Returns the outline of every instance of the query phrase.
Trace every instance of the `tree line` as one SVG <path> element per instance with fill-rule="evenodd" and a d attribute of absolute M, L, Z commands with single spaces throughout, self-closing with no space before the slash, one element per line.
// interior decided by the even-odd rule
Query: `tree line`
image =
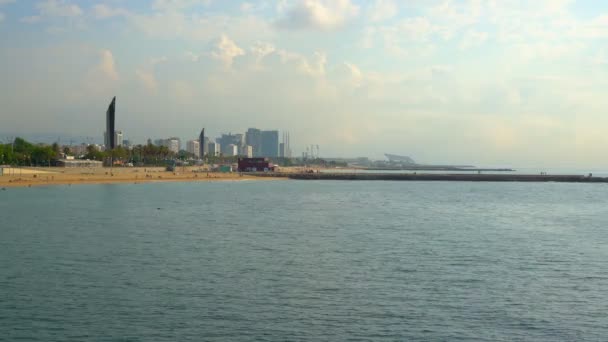
<path fill-rule="evenodd" d="M 39 144 L 33 144 L 21 138 L 16 138 L 13 142 L 6 144 L 0 144 L 0 165 L 5 164 L 25 166 L 25 165 L 38 166 L 49 166 L 60 157 L 60 146 L 56 143 L 51 145 Z"/>

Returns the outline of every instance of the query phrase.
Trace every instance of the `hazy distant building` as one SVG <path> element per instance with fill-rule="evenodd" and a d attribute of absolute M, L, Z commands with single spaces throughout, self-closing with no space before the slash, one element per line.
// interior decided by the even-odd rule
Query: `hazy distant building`
<path fill-rule="evenodd" d="M 261 131 L 262 139 L 261 152 L 262 156 L 267 157 L 278 157 L 279 151 L 279 135 L 278 131 L 275 130 L 271 131 Z"/>
<path fill-rule="evenodd" d="M 198 140 L 189 140 L 188 142 L 187 140 L 186 151 L 189 153 L 193 154 L 195 157 L 196 158 L 200 158 L 200 144 Z"/>
<path fill-rule="evenodd" d="M 253 156 L 253 147 L 249 145 L 246 145 L 241 148 L 241 152 L 240 155 L 245 157 L 248 158 L 252 158 Z"/>
<path fill-rule="evenodd" d="M 230 144 L 226 146 L 224 151 L 223 152 L 224 156 L 238 156 L 239 152 L 239 148 L 237 145 L 233 144 Z"/>
<path fill-rule="evenodd" d="M 245 144 L 251 146 L 253 150 L 253 155 L 254 157 L 258 157 L 262 156 L 262 134 L 261 130 L 254 128 L 249 128 L 246 134 L 245 140 Z"/>
<path fill-rule="evenodd" d="M 200 159 L 204 158 L 208 153 L 208 138 L 205 137 L 205 129 L 203 128 L 200 133 L 199 136 L 199 150 L 198 155 Z"/>
<path fill-rule="evenodd" d="M 289 132 L 284 132 L 282 136 L 283 141 L 279 146 L 279 156 L 285 158 L 291 158 L 292 154 L 290 144 L 290 136 Z"/>
<path fill-rule="evenodd" d="M 105 145 L 107 149 L 114 149 L 116 146 L 114 138 L 115 136 L 115 117 L 116 97 L 113 98 L 107 110 L 106 115 L 106 128 L 104 140 Z"/>
<path fill-rule="evenodd" d="M 123 139 L 122 142 L 122 146 L 126 148 L 130 149 L 132 145 L 131 141 L 127 139 Z"/>
<path fill-rule="evenodd" d="M 115 131 L 114 136 L 114 147 L 123 146 L 123 132 L 121 131 Z"/>
<path fill-rule="evenodd" d="M 172 137 L 166 140 L 166 145 L 169 151 L 178 154 L 181 148 L 181 142 L 179 138 L 175 137 Z"/>
<path fill-rule="evenodd" d="M 221 148 L 227 148 L 227 146 L 231 144 L 235 145 L 240 149 L 245 143 L 243 134 L 234 134 L 228 133 L 230 134 L 222 134 L 221 137 L 217 138 L 216 141 L 218 143 L 223 147 Z M 222 152 L 226 154 L 224 151 Z"/>
<path fill-rule="evenodd" d="M 220 155 L 221 151 L 220 147 L 221 147 L 219 143 L 209 142 L 208 145 L 208 156 L 214 156 L 216 157 Z"/>

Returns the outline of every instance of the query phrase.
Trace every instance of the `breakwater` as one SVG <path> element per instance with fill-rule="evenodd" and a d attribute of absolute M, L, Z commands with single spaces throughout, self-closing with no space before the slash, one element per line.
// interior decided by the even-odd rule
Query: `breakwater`
<path fill-rule="evenodd" d="M 577 183 L 608 183 L 608 177 L 597 177 L 578 175 L 534 175 L 512 174 L 413 174 L 381 173 L 266 173 L 259 176 L 282 177 L 300 180 L 363 180 L 408 181 L 458 181 L 481 182 L 554 182 Z"/>

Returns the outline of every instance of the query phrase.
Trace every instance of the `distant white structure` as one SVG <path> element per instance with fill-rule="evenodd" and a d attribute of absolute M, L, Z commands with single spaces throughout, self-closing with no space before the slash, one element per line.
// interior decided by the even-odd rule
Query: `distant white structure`
<path fill-rule="evenodd" d="M 282 136 L 283 142 L 279 144 L 279 156 L 285 158 L 290 158 L 292 157 L 292 153 L 290 145 L 290 133 L 288 132 L 283 132 L 283 138 Z"/>
<path fill-rule="evenodd" d="M 168 139 L 167 138 L 166 142 L 168 150 L 174 153 L 179 153 L 180 147 L 180 139 L 176 137 L 172 137 Z"/>
<path fill-rule="evenodd" d="M 119 130 L 117 131 L 115 131 L 114 138 L 114 144 L 116 147 L 121 146 L 123 146 L 123 131 Z"/>
<path fill-rule="evenodd" d="M 244 145 L 241 150 L 241 151 L 240 155 L 248 158 L 252 158 L 253 156 L 253 146 L 249 145 Z"/>
<path fill-rule="evenodd" d="M 224 154 L 226 156 L 238 156 L 239 150 L 238 146 L 234 144 L 229 144 L 228 146 L 227 144 Z"/>
<path fill-rule="evenodd" d="M 190 140 L 188 141 L 187 142 L 187 147 L 186 149 L 188 153 L 194 154 L 197 159 L 201 158 L 200 157 L 200 145 L 199 140 Z"/>
<path fill-rule="evenodd" d="M 209 142 L 208 147 L 208 155 L 211 156 L 219 156 L 221 151 L 220 147 L 221 147 L 219 143 L 211 142 Z"/>

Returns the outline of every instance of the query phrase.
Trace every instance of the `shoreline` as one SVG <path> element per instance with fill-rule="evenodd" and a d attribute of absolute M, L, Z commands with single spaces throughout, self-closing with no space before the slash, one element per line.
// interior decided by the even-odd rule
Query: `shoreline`
<path fill-rule="evenodd" d="M 95 169 L 76 168 L 72 169 L 48 168 L 39 168 L 17 169 L 11 175 L 5 174 L 0 177 L 0 189 L 24 187 L 29 187 L 92 184 L 135 184 L 169 182 L 209 182 L 286 179 L 281 177 L 261 177 L 234 172 L 228 173 L 199 171 L 192 168 L 176 172 L 166 171 L 162 168 L 117 168 L 109 169 L 105 168 Z"/>

